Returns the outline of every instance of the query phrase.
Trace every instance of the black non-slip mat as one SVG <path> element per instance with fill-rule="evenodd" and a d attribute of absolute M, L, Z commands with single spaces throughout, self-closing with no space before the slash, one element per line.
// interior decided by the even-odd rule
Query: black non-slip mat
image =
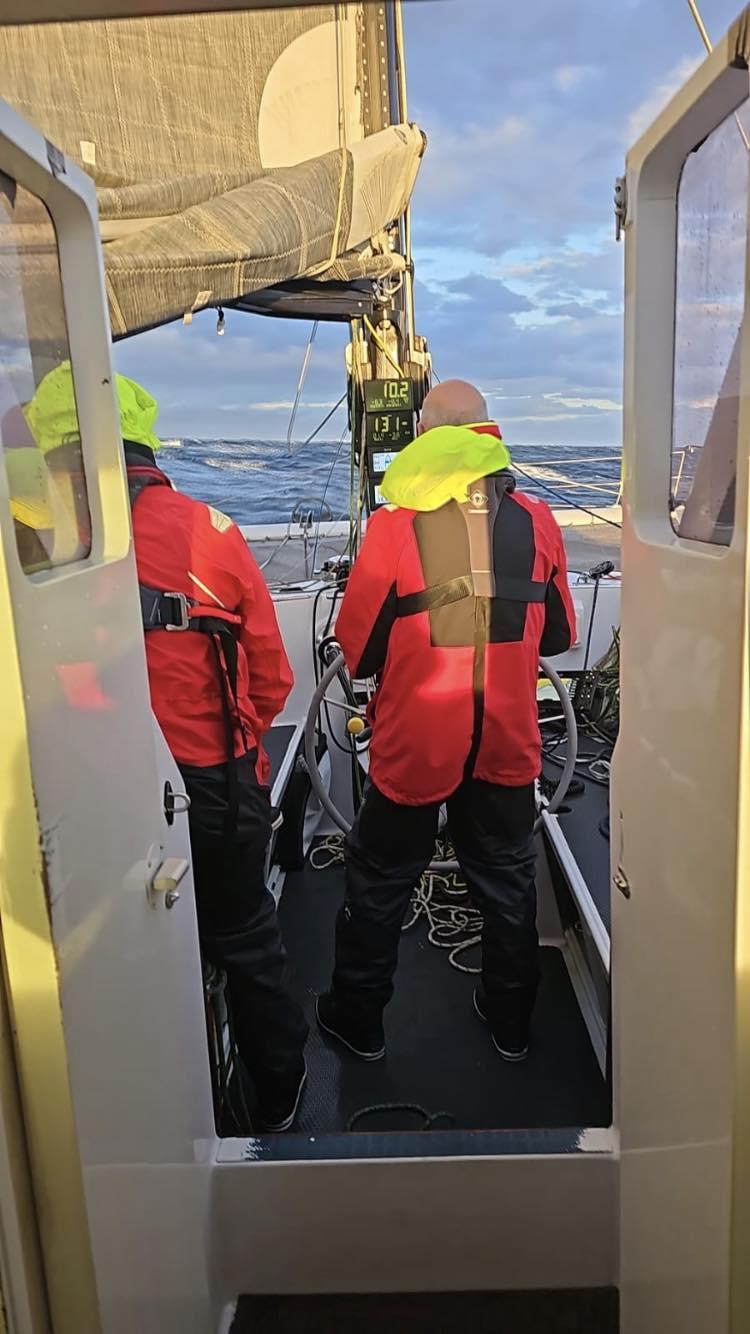
<path fill-rule="evenodd" d="M 615 1289 L 578 1290 L 489 1293 L 378 1294 L 241 1297 L 231 1334 L 426 1334 L 618 1334 L 618 1296 Z M 449 1246 L 445 1258 L 449 1264 Z"/>
<path fill-rule="evenodd" d="M 423 921 L 402 935 L 395 995 L 385 1014 L 387 1057 L 379 1062 L 364 1063 L 318 1031 L 314 1016 L 314 997 L 328 987 L 333 959 L 334 919 L 344 891 L 343 870 L 339 865 L 320 872 L 307 865 L 306 871 L 288 876 L 279 908 L 282 928 L 311 1030 L 307 1051 L 308 1077 L 297 1128 L 303 1134 L 322 1134 L 344 1130 L 350 1117 L 361 1108 L 387 1103 L 416 1103 L 430 1113 L 450 1112 L 455 1128 L 469 1130 L 610 1125 L 609 1098 L 559 949 L 549 947 L 541 949 L 541 982 L 528 1059 L 518 1066 L 503 1061 L 494 1049 L 487 1028 L 475 1017 L 471 996 L 477 979 L 450 966 L 447 951 L 430 945 Z M 406 1113 L 383 1113 L 359 1123 L 363 1131 L 397 1131 L 422 1129 L 420 1118 Z M 476 952 L 464 960 L 477 964 Z"/>

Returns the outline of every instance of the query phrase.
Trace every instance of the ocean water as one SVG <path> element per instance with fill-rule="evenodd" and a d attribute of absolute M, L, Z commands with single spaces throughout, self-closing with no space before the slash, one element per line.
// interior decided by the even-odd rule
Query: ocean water
<path fill-rule="evenodd" d="M 158 461 L 180 489 L 222 510 L 237 522 L 245 524 L 287 523 L 298 501 L 310 508 L 313 499 L 325 500 L 334 518 L 348 517 L 350 474 L 349 441 L 323 441 L 290 450 L 285 442 L 246 440 L 203 440 L 186 438 L 165 442 Z M 523 445 L 512 449 L 519 487 L 557 506 L 568 503 L 589 507 L 613 504 L 616 499 L 620 474 L 620 453 L 612 447 L 582 446 Z M 520 472 L 528 468 L 534 471 L 533 481 Z"/>

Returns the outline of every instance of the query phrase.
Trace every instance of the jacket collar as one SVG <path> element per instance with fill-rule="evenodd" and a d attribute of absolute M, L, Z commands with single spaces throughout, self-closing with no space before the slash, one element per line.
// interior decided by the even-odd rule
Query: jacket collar
<path fill-rule="evenodd" d="M 148 446 L 125 439 L 123 443 L 126 463 L 127 468 L 150 466 L 158 471 L 154 451 Z"/>
<path fill-rule="evenodd" d="M 480 423 L 472 424 L 467 428 L 477 434 L 482 434 L 491 435 L 501 440 L 503 439 L 501 431 L 497 423 L 490 421 Z"/>

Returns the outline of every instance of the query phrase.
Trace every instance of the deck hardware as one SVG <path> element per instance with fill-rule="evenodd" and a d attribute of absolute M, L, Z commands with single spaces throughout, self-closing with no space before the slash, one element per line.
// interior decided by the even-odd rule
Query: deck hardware
<path fill-rule="evenodd" d="M 190 807 L 190 798 L 187 793 L 175 792 L 170 782 L 166 781 L 164 786 L 163 805 L 166 822 L 171 827 L 174 822 L 175 814 L 187 813 Z"/>
<path fill-rule="evenodd" d="M 616 177 L 614 192 L 615 234 L 615 240 L 620 241 L 622 236 L 622 232 L 626 223 L 627 209 L 627 185 L 625 176 Z"/>
<path fill-rule="evenodd" d="M 614 882 L 615 886 L 623 895 L 626 899 L 630 899 L 631 895 L 631 889 L 627 877 L 621 867 L 618 867 L 614 877 Z"/>
<path fill-rule="evenodd" d="M 168 858 L 160 863 L 147 886 L 147 895 L 152 906 L 156 906 L 159 900 L 159 896 L 163 894 L 166 907 L 171 909 L 180 897 L 177 887 L 189 869 L 190 864 L 186 859 L 176 858 Z"/>

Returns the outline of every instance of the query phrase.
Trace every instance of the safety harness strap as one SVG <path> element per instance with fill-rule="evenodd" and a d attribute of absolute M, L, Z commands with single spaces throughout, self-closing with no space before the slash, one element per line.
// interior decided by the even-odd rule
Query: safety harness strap
<path fill-rule="evenodd" d="M 142 620 L 144 631 L 198 632 L 210 636 L 215 651 L 225 732 L 227 760 L 227 806 L 226 829 L 229 834 L 237 829 L 239 814 L 239 784 L 235 748 L 235 721 L 242 727 L 237 702 L 238 674 L 238 636 L 241 624 L 240 615 L 217 608 L 208 608 L 181 592 L 157 590 L 139 583 Z M 131 510 L 143 489 L 151 485 L 163 485 L 159 476 L 146 472 L 134 474 L 128 471 L 128 482 Z"/>
<path fill-rule="evenodd" d="M 396 617 L 401 618 L 427 612 L 446 606 L 474 595 L 473 581 L 469 575 L 463 575 L 412 594 L 399 596 L 396 602 Z"/>
<path fill-rule="evenodd" d="M 396 617 L 400 618 L 432 611 L 475 595 L 471 576 L 460 576 L 415 593 L 398 597 L 396 603 Z M 502 600 L 535 603 L 544 603 L 547 592 L 547 584 L 542 581 L 535 581 L 509 576 L 500 576 L 496 581 L 495 598 Z"/>

